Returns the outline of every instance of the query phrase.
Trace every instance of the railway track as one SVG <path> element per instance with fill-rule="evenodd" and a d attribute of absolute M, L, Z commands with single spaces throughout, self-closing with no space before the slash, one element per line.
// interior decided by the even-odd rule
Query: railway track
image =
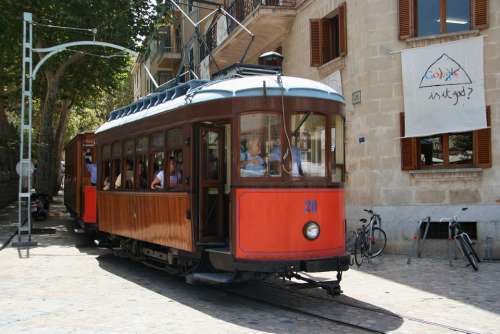
<path fill-rule="evenodd" d="M 315 289 L 306 293 L 284 281 L 272 282 L 266 281 L 254 284 L 239 286 L 225 287 L 223 291 L 228 294 L 298 314 L 350 328 L 369 333 L 385 333 L 398 329 L 405 323 L 405 328 L 407 332 L 480 334 L 476 331 L 457 327 L 437 322 L 399 314 L 381 308 L 355 301 L 344 295 L 335 297 L 321 296 L 325 293 L 319 289 Z M 332 308 L 332 303 L 341 306 Z"/>

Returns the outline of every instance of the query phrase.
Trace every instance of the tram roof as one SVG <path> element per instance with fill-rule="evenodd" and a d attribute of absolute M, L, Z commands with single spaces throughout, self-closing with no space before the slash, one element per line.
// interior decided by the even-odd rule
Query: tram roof
<path fill-rule="evenodd" d="M 280 76 L 281 84 L 276 75 L 259 75 L 254 76 L 216 81 L 193 80 L 168 89 L 160 90 L 140 99 L 129 105 L 118 109 L 112 112 L 107 122 L 97 129 L 96 134 L 101 132 L 162 113 L 171 111 L 184 106 L 215 100 L 243 97 L 277 96 L 305 97 L 330 100 L 338 102 L 345 103 L 343 96 L 330 87 L 320 82 L 302 78 L 286 76 Z"/>

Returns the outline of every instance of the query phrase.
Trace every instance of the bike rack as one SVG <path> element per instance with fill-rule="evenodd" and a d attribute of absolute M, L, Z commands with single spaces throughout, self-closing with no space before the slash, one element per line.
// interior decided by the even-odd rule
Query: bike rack
<path fill-rule="evenodd" d="M 413 236 L 413 242 L 411 250 L 408 255 L 407 264 L 411 264 L 411 260 L 412 254 L 416 257 L 420 258 L 422 254 L 423 250 L 423 246 L 428 234 L 428 232 L 431 222 L 431 216 L 421 219 L 418 224 L 417 228 Z M 451 266 L 453 266 L 451 252 L 451 245 L 452 237 L 450 228 L 450 221 L 440 221 L 448 223 L 448 232 L 447 249 L 449 264 Z M 423 237 L 420 239 L 420 234 L 421 228 L 423 224 L 426 224 Z"/>

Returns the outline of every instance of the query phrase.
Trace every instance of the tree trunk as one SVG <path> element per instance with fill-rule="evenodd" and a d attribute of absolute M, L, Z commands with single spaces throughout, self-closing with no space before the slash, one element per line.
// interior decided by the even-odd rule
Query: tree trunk
<path fill-rule="evenodd" d="M 53 125 L 54 117 L 54 113 L 59 85 L 59 78 L 56 78 L 52 72 L 46 71 L 45 74 L 47 82 L 46 93 L 41 109 L 41 126 L 39 138 L 39 144 L 38 157 L 36 167 L 36 188 L 37 192 L 44 193 L 52 197 L 51 175 L 53 167 L 54 155 L 53 157 L 54 137 L 54 130 Z"/>
<path fill-rule="evenodd" d="M 55 140 L 54 117 L 54 111 L 56 106 L 60 82 L 68 67 L 78 62 L 83 58 L 83 54 L 73 54 L 68 60 L 61 64 L 55 72 L 50 70 L 44 71 L 47 83 L 45 97 L 41 109 L 41 126 L 39 138 L 39 146 L 36 175 L 36 189 L 38 192 L 48 194 L 50 199 L 54 194 L 55 184 L 59 170 L 54 168 L 56 161 L 59 162 L 59 155 L 57 155 L 58 144 Z"/>
<path fill-rule="evenodd" d="M 71 100 L 66 99 L 61 102 L 59 113 L 59 119 L 57 128 L 55 133 L 54 140 L 55 144 L 54 149 L 54 156 L 57 159 L 54 159 L 53 170 L 54 172 L 52 176 L 55 179 L 50 182 L 54 185 L 53 194 L 56 194 L 59 189 L 60 184 L 59 183 L 61 169 L 60 162 L 62 157 L 62 153 L 64 148 L 64 139 L 66 134 L 67 126 L 67 121 L 72 104 Z"/>

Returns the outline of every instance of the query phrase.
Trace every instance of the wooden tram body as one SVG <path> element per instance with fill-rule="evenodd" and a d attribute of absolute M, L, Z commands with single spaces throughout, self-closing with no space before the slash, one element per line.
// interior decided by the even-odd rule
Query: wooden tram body
<path fill-rule="evenodd" d="M 231 273 L 232 280 L 301 271 L 346 271 L 349 265 L 349 257 L 345 249 L 344 200 L 338 153 L 343 154 L 343 98 L 327 86 L 310 80 L 277 76 L 257 76 L 216 82 L 193 81 L 156 93 L 112 113 L 110 119 L 96 131 L 98 174 L 97 204 L 98 210 L 98 229 L 134 257 L 146 263 L 203 280 L 218 279 L 205 273 Z M 319 236 L 312 240 L 305 236 L 309 224 L 318 225 Z M 161 171 L 164 176 L 163 188 L 152 190 L 151 185 Z M 290 140 L 303 136 L 302 148 L 293 147 Z M 252 149 L 260 156 L 252 160 L 244 157 Z M 294 159 L 301 161 L 298 174 Z M 306 177 L 303 170 L 311 174 Z"/>
<path fill-rule="evenodd" d="M 65 166 L 64 189 L 64 203 L 69 213 L 74 217 L 81 227 L 88 231 L 97 231 L 96 206 L 96 187 L 91 184 L 91 177 L 86 166 L 85 159 L 86 154 L 91 156 L 95 164 L 96 160 L 95 133 L 87 132 L 76 135 L 65 147 Z"/>

